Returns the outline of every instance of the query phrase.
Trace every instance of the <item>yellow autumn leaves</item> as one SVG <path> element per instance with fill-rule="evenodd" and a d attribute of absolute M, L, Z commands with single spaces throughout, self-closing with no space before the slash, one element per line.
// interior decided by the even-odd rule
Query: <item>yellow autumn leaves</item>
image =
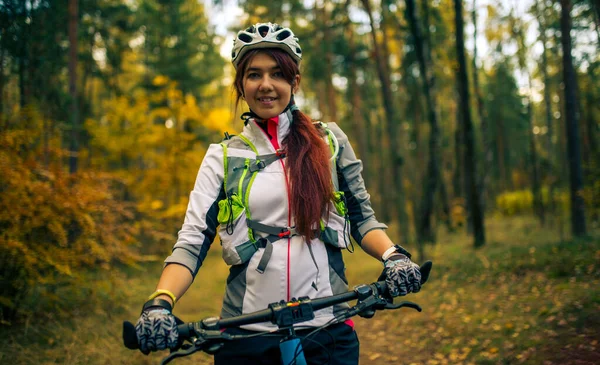
<path fill-rule="evenodd" d="M 426 255 L 434 261 L 434 269 L 429 281 L 418 294 L 402 298 L 419 303 L 424 309 L 421 313 L 403 310 L 379 313 L 371 320 L 356 320 L 363 353 L 362 361 L 367 364 L 380 365 L 393 363 L 419 365 L 468 364 L 572 364 L 569 359 L 575 356 L 586 364 L 595 364 L 594 359 L 598 359 L 598 341 L 597 332 L 600 309 L 600 254 L 597 237 L 586 241 L 561 242 L 553 229 L 539 229 L 527 217 L 488 221 L 491 243 L 484 248 L 474 252 L 468 246 L 468 241 L 455 237 L 451 242 L 448 235 Z"/>

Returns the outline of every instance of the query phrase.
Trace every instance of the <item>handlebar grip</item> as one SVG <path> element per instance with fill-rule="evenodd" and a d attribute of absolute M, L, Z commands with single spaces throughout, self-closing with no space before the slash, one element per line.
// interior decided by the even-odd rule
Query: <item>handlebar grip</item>
<path fill-rule="evenodd" d="M 178 338 L 180 342 L 184 340 L 186 340 L 192 337 L 192 331 L 190 327 L 192 326 L 192 323 L 184 323 L 177 325 L 178 334 Z"/>
<path fill-rule="evenodd" d="M 123 321 L 123 342 L 126 348 L 134 350 L 139 349 L 139 345 L 136 330 L 134 324 L 128 321 Z M 177 326 L 179 333 L 179 341 L 187 339 L 191 337 L 191 332 L 190 327 L 191 323 L 185 323 Z"/>
<path fill-rule="evenodd" d="M 135 350 L 135 349 L 139 349 L 139 347 L 137 335 L 135 328 L 135 327 L 132 323 L 128 321 L 124 321 L 123 324 L 123 340 L 124 344 L 127 348 Z"/>

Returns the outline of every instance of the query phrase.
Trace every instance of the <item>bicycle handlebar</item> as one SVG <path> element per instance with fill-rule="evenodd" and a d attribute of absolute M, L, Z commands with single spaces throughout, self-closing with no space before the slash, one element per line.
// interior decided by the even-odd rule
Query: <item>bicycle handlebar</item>
<path fill-rule="evenodd" d="M 280 319 L 277 315 L 280 311 L 289 307 L 298 307 L 298 311 L 308 310 L 310 315 L 315 311 L 335 305 L 357 299 L 362 300 L 369 298 L 381 298 L 387 296 L 387 286 L 384 280 L 367 285 L 365 284 L 357 286 L 351 291 L 322 298 L 313 299 L 305 298 L 289 302 L 282 301 L 277 303 L 271 303 L 267 309 L 234 317 L 221 319 L 211 318 L 197 322 L 185 323 L 177 326 L 180 340 L 185 340 L 197 336 L 199 330 L 212 330 L 219 331 L 223 329 L 264 322 L 282 323 L 290 325 L 302 321 L 290 322 L 288 318 Z M 396 309 L 402 307 L 407 307 L 422 311 L 417 304 L 410 302 L 402 302 L 395 305 L 390 303 L 381 306 L 381 301 L 370 301 L 362 307 L 357 305 L 348 309 L 353 311 L 343 313 L 349 318 L 360 313 L 367 308 L 382 309 Z M 135 326 L 126 320 L 123 324 L 123 335 L 124 345 L 130 349 L 138 349 L 139 347 Z M 427 261 L 420 267 L 421 277 L 421 284 L 425 283 L 428 279 L 432 265 L 431 261 Z"/>

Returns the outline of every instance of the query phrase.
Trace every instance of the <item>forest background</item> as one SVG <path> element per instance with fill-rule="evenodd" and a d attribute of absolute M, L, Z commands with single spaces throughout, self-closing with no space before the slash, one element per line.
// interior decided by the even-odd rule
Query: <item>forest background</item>
<path fill-rule="evenodd" d="M 599 362 L 600 254 L 598 221 L 600 210 L 600 56 L 600 2 L 596 0 L 469 1 L 453 0 L 217 1 L 204 4 L 194 0 L 1 0 L 0 13 L 0 332 L 7 341 L 0 345 L 0 359 L 21 363 L 155 363 L 157 359 L 130 353 L 119 342 L 121 320 L 134 320 L 146 296 L 151 293 L 183 220 L 190 191 L 207 146 L 241 130 L 240 113 L 233 103 L 232 68 L 226 54 L 235 30 L 260 21 L 274 21 L 293 28 L 303 47 L 303 80 L 298 98 L 301 108 L 316 119 L 341 124 L 364 164 L 364 177 L 380 220 L 390 223 L 391 234 L 421 260 L 433 259 L 436 264 L 429 288 L 414 299 L 432 312 L 358 322 L 363 363 L 387 363 L 401 359 L 407 363 L 557 363 L 590 364 Z M 214 244 L 205 266 L 216 277 L 191 290 L 177 307 L 188 321 L 217 313 L 228 268 L 219 260 L 219 244 Z M 352 284 L 378 275 L 377 263 L 367 263 L 347 254 Z M 197 361 L 210 361 L 208 356 L 198 354 Z"/>

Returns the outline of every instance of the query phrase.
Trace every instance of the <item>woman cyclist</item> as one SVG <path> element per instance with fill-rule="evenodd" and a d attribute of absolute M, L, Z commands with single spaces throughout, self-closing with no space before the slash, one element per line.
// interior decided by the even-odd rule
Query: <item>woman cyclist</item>
<path fill-rule="evenodd" d="M 337 125 L 315 122 L 299 110 L 294 101 L 301 79 L 299 68 L 303 52 L 291 29 L 272 23 L 259 23 L 237 33 L 231 59 L 236 70 L 235 85 L 238 103 L 243 99 L 251 111 L 244 114 L 245 125 L 240 135 L 227 138 L 221 143 L 210 145 L 202 163 L 190 198 L 186 216 L 171 255 L 167 259 L 156 290 L 144 305 L 136 327 L 140 349 L 145 353 L 177 346 L 177 330 L 175 317 L 171 313 L 174 302 L 186 292 L 200 268 L 209 248 L 217 233 L 220 237 L 224 261 L 231 266 L 220 316 L 226 318 L 264 309 L 270 303 L 308 296 L 314 299 L 348 291 L 342 252 L 349 247 L 350 234 L 365 252 L 384 263 L 389 294 L 397 296 L 419 291 L 421 275 L 418 267 L 403 248 L 394 244 L 385 232 L 386 226 L 376 220 L 361 174 L 362 165 L 355 155 L 346 135 Z M 333 324 L 303 343 L 307 363 L 358 364 L 359 344 L 351 322 Z M 280 364 L 279 337 L 263 336 L 252 339 L 228 342 L 215 356 L 215 364 Z M 296 332 L 301 338 L 313 329 L 328 323 L 342 306 L 316 311 L 314 320 L 301 323 Z M 229 331 L 237 334 L 273 330 L 273 324 L 263 323 Z"/>

